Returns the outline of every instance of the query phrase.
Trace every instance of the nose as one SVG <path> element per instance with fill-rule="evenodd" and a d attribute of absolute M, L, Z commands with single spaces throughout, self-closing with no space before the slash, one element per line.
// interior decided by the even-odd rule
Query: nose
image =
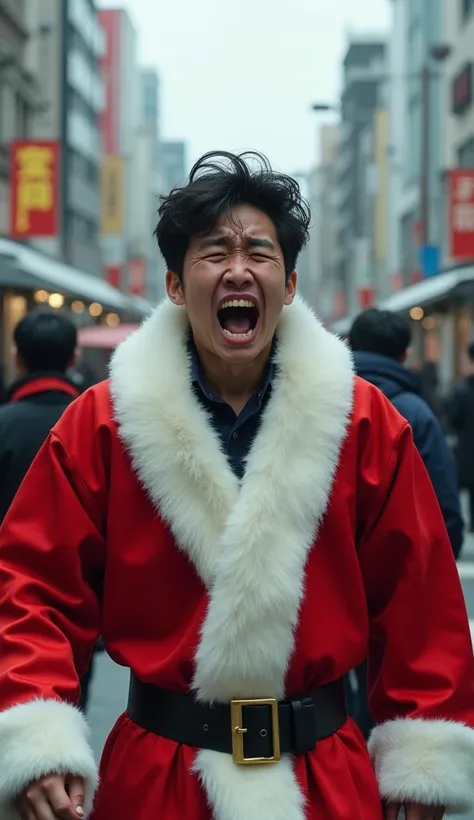
<path fill-rule="evenodd" d="M 229 265 L 223 277 L 225 284 L 238 290 L 248 287 L 253 281 L 253 275 L 249 265 L 249 260 L 245 253 L 235 253 L 230 256 Z"/>

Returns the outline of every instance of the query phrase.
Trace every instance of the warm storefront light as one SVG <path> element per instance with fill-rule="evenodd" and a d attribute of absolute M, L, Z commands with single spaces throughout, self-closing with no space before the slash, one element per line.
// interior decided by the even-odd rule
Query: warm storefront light
<path fill-rule="evenodd" d="M 43 290 L 39 290 L 35 292 L 34 297 L 35 302 L 40 303 L 44 303 L 48 301 L 49 297 L 49 295 L 47 291 Z"/>
<path fill-rule="evenodd" d="M 436 321 L 434 317 L 432 316 L 426 316 L 422 321 L 422 325 L 425 330 L 428 331 L 434 330 L 434 329 L 436 325 Z"/>
<path fill-rule="evenodd" d="M 116 327 L 120 324 L 120 320 L 119 316 L 115 313 L 110 313 L 106 315 L 105 320 L 105 324 L 110 327 Z"/>
<path fill-rule="evenodd" d="M 74 300 L 71 305 L 71 309 L 73 312 L 78 314 L 83 312 L 85 308 L 85 306 L 83 302 L 79 300 Z"/>
<path fill-rule="evenodd" d="M 97 302 L 93 302 L 90 306 L 89 308 L 89 312 L 92 317 L 98 317 L 102 314 L 103 310 L 103 308 L 101 304 Z"/>
<path fill-rule="evenodd" d="M 412 320 L 418 321 L 422 320 L 424 316 L 424 312 L 422 308 L 420 307 L 412 307 L 410 311 L 410 316 Z"/>
<path fill-rule="evenodd" d="M 57 309 L 61 308 L 64 304 L 64 296 L 59 293 L 52 293 L 49 297 L 48 301 L 50 306 Z"/>

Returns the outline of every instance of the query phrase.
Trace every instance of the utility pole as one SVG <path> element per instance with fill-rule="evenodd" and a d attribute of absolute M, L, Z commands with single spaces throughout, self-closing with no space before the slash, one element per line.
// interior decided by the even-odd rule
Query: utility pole
<path fill-rule="evenodd" d="M 423 66 L 421 72 L 421 145 L 420 168 L 420 210 L 421 232 L 421 242 L 422 246 L 428 245 L 430 241 L 430 136 L 430 122 L 431 118 L 430 103 L 430 88 L 431 74 L 428 62 L 426 61 Z"/>

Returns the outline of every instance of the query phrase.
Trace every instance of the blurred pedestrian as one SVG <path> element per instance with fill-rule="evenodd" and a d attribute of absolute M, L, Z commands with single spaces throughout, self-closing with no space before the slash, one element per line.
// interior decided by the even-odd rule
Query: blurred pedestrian
<path fill-rule="evenodd" d="M 415 444 L 425 464 L 438 500 L 455 557 L 459 557 L 463 541 L 464 528 L 453 456 L 442 428 L 432 409 L 422 395 L 422 381 L 420 375 L 408 369 L 405 365 L 411 341 L 411 332 L 409 324 L 402 316 L 389 311 L 373 308 L 360 313 L 354 321 L 348 338 L 353 354 L 357 374 L 379 388 L 411 426 Z M 367 699 L 367 668 L 365 662 L 356 669 L 358 690 L 354 699 L 355 703 L 354 716 L 367 738 L 374 724 Z"/>
<path fill-rule="evenodd" d="M 373 308 L 359 314 L 353 322 L 349 335 L 349 344 L 353 352 L 355 368 L 358 375 L 379 388 L 411 426 L 415 444 L 424 462 L 433 485 L 443 516 L 455 557 L 459 557 L 463 545 L 464 526 L 459 497 L 459 492 L 454 459 L 441 425 L 434 412 L 422 395 L 423 391 L 421 376 L 405 367 L 411 341 L 411 332 L 409 324 L 403 316 L 390 311 Z M 473 448 L 474 444 L 474 429 L 473 425 Z"/>
<path fill-rule="evenodd" d="M 0 524 L 14 498 L 17 491 L 35 457 L 52 429 L 71 402 L 78 397 L 80 390 L 66 375 L 67 369 L 74 365 L 76 353 L 77 335 L 75 325 L 64 315 L 43 308 L 28 313 L 14 329 L 13 349 L 18 378 L 6 391 L 5 402 L 0 408 Z M 81 699 L 82 708 L 87 708 L 93 660 L 84 678 Z"/>
<path fill-rule="evenodd" d="M 13 339 L 13 351 L 18 377 L 6 390 L 5 403 L 0 409 L 0 523 L 4 517 L 28 469 L 51 429 L 56 423 L 66 408 L 80 394 L 78 388 L 66 375 L 66 370 L 74 363 L 77 337 L 75 325 L 66 317 L 53 311 L 38 309 L 27 314 L 15 327 Z"/>
<path fill-rule="evenodd" d="M 457 439 L 455 449 L 460 489 L 467 490 L 469 499 L 469 532 L 474 533 L 474 342 L 471 342 L 467 349 L 468 366 L 465 379 L 457 385 L 446 403 L 446 410 L 449 423 Z"/>

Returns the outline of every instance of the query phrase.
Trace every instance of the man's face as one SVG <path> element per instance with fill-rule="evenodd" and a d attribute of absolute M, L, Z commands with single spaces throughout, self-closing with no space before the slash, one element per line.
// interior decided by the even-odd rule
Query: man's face
<path fill-rule="evenodd" d="M 185 257 L 183 274 L 184 288 L 180 286 L 176 274 L 167 272 L 167 289 L 169 297 L 174 303 L 185 304 L 197 346 L 221 359 L 236 363 L 253 360 L 262 352 L 270 348 L 282 308 L 293 301 L 296 284 L 296 272 L 286 284 L 283 255 L 273 223 L 267 215 L 252 206 L 242 205 L 232 208 L 231 215 L 223 214 L 208 235 L 192 238 Z"/>

